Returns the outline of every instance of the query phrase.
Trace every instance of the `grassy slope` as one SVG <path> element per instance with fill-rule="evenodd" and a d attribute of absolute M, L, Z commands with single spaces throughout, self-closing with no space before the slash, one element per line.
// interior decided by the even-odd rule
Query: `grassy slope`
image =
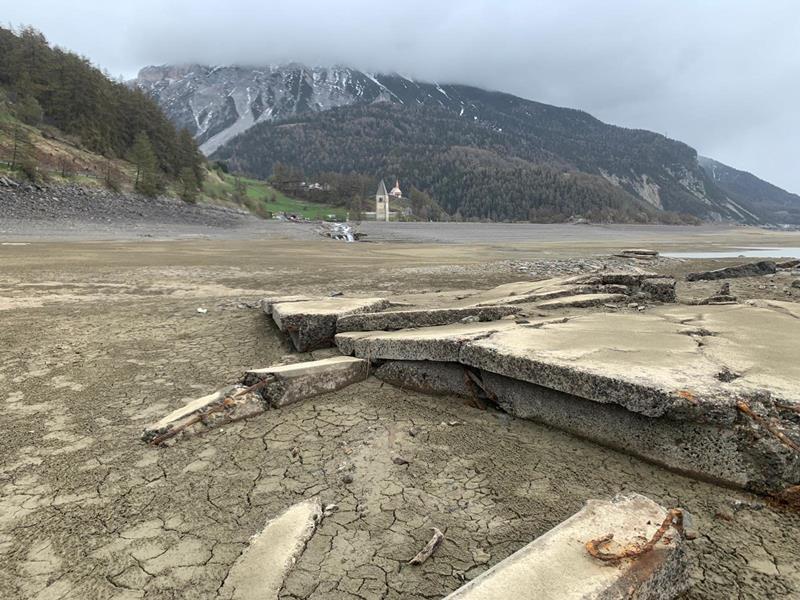
<path fill-rule="evenodd" d="M 242 177 L 241 182 L 245 185 L 246 195 L 245 207 L 257 214 L 265 215 L 269 213 L 276 214 L 284 212 L 301 216 L 311 219 L 328 219 L 328 215 L 334 215 L 338 219 L 344 219 L 346 215 L 345 209 L 328 205 L 309 202 L 292 198 L 273 188 L 263 181 Z M 201 200 L 223 202 L 227 204 L 233 203 L 235 187 L 235 177 L 212 169 L 204 182 Z"/>

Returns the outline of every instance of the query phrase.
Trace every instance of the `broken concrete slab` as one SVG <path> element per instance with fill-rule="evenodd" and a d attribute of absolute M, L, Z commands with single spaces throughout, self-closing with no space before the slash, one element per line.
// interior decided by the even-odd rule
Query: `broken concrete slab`
<path fill-rule="evenodd" d="M 456 308 L 424 308 L 405 310 L 396 310 L 374 313 L 362 313 L 340 317 L 337 321 L 337 332 L 364 331 L 387 331 L 411 328 L 445 325 L 457 323 L 466 318 L 474 318 L 479 322 L 494 321 L 506 316 L 519 313 L 522 309 L 518 306 L 496 305 L 496 306 Z"/>
<path fill-rule="evenodd" d="M 668 414 L 675 417 L 730 422 L 736 419 L 736 403 L 738 399 L 766 394 L 789 403 L 800 403 L 800 366 L 790 350 L 800 335 L 800 320 L 776 310 L 737 305 L 726 306 L 658 308 L 646 313 L 592 314 L 572 317 L 560 323 L 550 323 L 535 327 L 524 326 L 497 332 L 461 347 L 460 361 L 465 364 L 600 402 L 618 403 L 629 410 L 653 417 Z M 728 381 L 720 374 L 726 371 L 738 374 Z"/>
<path fill-rule="evenodd" d="M 221 424 L 254 416 L 265 411 L 266 406 L 261 396 L 255 391 L 248 391 L 246 387 L 239 385 L 233 385 L 221 389 L 213 393 L 194 400 L 170 413 L 158 421 L 147 426 L 141 436 L 145 442 L 155 443 L 172 438 L 178 433 L 189 435 Z"/>
<path fill-rule="evenodd" d="M 482 385 L 504 411 L 516 417 L 536 421 L 693 477 L 759 491 L 773 491 L 798 478 L 798 463 L 789 450 L 770 442 L 755 444 L 751 423 L 744 420 L 730 425 L 720 425 L 661 417 L 647 417 L 610 404 L 603 404 L 540 386 L 481 370 Z"/>
<path fill-rule="evenodd" d="M 334 391 L 363 380 L 369 376 L 369 366 L 366 360 L 345 356 L 338 356 L 324 359 L 252 370 L 246 372 L 242 380 L 244 386 L 252 386 L 266 379 L 266 384 L 257 391 L 266 403 L 273 407 L 281 407 L 314 396 Z"/>
<path fill-rule="evenodd" d="M 690 282 L 704 280 L 711 280 L 746 277 L 758 276 L 776 273 L 777 269 L 775 262 L 771 261 L 758 261 L 760 262 L 748 263 L 738 265 L 709 271 L 690 273 L 686 276 L 686 280 Z"/>
<path fill-rule="evenodd" d="M 466 341 L 478 339 L 499 331 L 517 326 L 513 321 L 502 320 L 493 322 L 457 324 L 434 327 L 386 332 L 349 332 L 336 335 L 335 341 L 341 353 L 367 359 L 424 360 L 450 362 L 458 362 L 461 347 Z M 553 319 L 541 319 L 542 323 Z"/>
<path fill-rule="evenodd" d="M 252 538 L 248 547 L 233 565 L 218 593 L 219 598 L 225 600 L 276 600 L 283 585 L 285 578 L 305 549 L 306 545 L 313 535 L 322 518 L 322 509 L 319 499 L 312 499 L 296 504 L 274 519 L 267 522 L 262 531 Z"/>
<path fill-rule="evenodd" d="M 261 300 L 261 307 L 264 313 L 268 315 L 272 315 L 272 309 L 275 304 L 313 300 L 314 298 L 302 295 L 290 295 L 286 296 L 266 297 Z"/>
<path fill-rule="evenodd" d="M 607 303 L 621 302 L 628 300 L 628 296 L 624 294 L 602 293 L 592 293 L 570 296 L 566 296 L 559 298 L 536 303 L 535 306 L 540 309 L 551 310 L 565 308 L 576 308 L 598 306 Z"/>
<path fill-rule="evenodd" d="M 333 339 L 336 332 L 336 322 L 339 317 L 365 312 L 375 312 L 388 307 L 390 302 L 382 298 L 350 298 L 337 297 L 312 300 L 300 300 L 292 302 L 279 302 L 271 305 L 272 318 L 280 330 L 289 334 L 293 344 L 298 351 L 304 352 L 333 345 Z"/>
<path fill-rule="evenodd" d="M 469 384 L 463 365 L 451 362 L 420 361 L 389 361 L 384 363 L 375 370 L 375 376 L 385 382 L 401 388 L 433 395 L 454 395 L 468 397 L 473 395 L 475 388 Z"/>
<path fill-rule="evenodd" d="M 636 439 L 634 444 L 614 443 L 613 437 L 592 434 L 593 423 L 587 416 L 580 429 L 541 414 L 535 418 L 616 447 L 622 447 L 649 460 L 680 470 L 762 492 L 773 491 L 800 483 L 800 426 L 794 418 L 800 405 L 800 367 L 793 350 L 800 335 L 800 311 L 795 304 L 766 301 L 758 306 L 659 307 L 647 313 L 591 314 L 520 324 L 504 321 L 387 332 L 365 332 L 338 334 L 337 341 L 342 352 L 374 360 L 418 360 L 455 362 L 514 380 L 530 383 L 602 405 L 617 405 L 650 421 L 627 420 L 629 430 L 619 431 L 609 425 L 609 431 Z M 501 404 L 509 389 L 492 390 Z M 679 447 L 673 452 L 667 450 L 670 443 Z M 594 423 L 603 421 L 595 414 Z"/>
<path fill-rule="evenodd" d="M 659 543 L 649 553 L 611 565 L 593 557 L 587 552 L 586 543 L 610 533 L 616 546 L 634 545 L 651 538 L 667 515 L 667 510 L 640 494 L 617 495 L 612 501 L 589 500 L 582 510 L 448 596 L 446 600 L 494 600 L 505 598 L 547 600 L 612 599 L 665 600 L 675 598 L 688 588 L 688 562 L 685 550 L 686 539 L 679 535 L 670 535 L 668 543 Z"/>

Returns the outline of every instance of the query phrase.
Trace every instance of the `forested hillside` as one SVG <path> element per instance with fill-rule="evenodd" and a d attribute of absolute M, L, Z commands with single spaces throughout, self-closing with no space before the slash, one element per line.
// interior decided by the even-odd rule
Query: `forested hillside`
<path fill-rule="evenodd" d="M 180 179 L 183 187 L 196 190 L 200 184 L 203 160 L 190 133 L 177 131 L 155 102 L 145 93 L 114 81 L 84 58 L 49 44 L 42 34 L 31 28 L 25 28 L 18 32 L 0 27 L 0 111 L 9 111 L 11 119 L 4 121 L 4 133 L 15 150 L 13 161 L 19 162 L 16 150 L 25 148 L 29 134 L 25 129 L 15 126 L 14 122 L 41 129 L 54 128 L 72 138 L 80 148 L 111 158 L 126 158 L 134 163 L 136 184 L 139 191 L 152 194 L 159 192 L 168 179 Z M 37 157 L 35 152 L 25 158 L 36 163 Z M 11 161 L 12 157 L 2 156 L 2 160 Z"/>
<path fill-rule="evenodd" d="M 445 110 L 385 103 L 340 108 L 276 123 L 260 124 L 221 148 L 214 157 L 228 161 L 231 167 L 261 177 L 270 176 L 276 163 L 291 165 L 309 173 L 332 171 L 351 172 L 401 179 L 428 192 L 442 208 L 455 218 L 505 220 L 561 221 L 578 216 L 597 221 L 647 222 L 654 221 L 692 221 L 693 217 L 659 210 L 599 175 L 579 171 L 535 137 L 501 130 L 497 127 L 476 126 L 473 120 L 461 119 Z"/>

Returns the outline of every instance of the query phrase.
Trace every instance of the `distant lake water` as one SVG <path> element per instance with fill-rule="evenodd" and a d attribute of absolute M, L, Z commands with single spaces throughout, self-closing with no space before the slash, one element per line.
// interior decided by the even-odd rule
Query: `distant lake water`
<path fill-rule="evenodd" d="M 781 248 L 746 248 L 730 251 L 709 251 L 667 252 L 661 253 L 663 257 L 680 258 L 745 258 L 800 258 L 800 247 L 783 247 Z"/>

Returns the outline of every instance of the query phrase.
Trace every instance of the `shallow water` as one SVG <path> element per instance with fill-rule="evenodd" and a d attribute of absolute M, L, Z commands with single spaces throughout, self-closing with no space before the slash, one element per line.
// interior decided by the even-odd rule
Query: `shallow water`
<path fill-rule="evenodd" d="M 668 252 L 662 253 L 662 256 L 673 258 L 693 258 L 702 259 L 725 258 L 800 258 L 800 247 L 785 247 L 781 248 L 746 248 L 730 251 L 699 251 L 677 252 Z"/>

